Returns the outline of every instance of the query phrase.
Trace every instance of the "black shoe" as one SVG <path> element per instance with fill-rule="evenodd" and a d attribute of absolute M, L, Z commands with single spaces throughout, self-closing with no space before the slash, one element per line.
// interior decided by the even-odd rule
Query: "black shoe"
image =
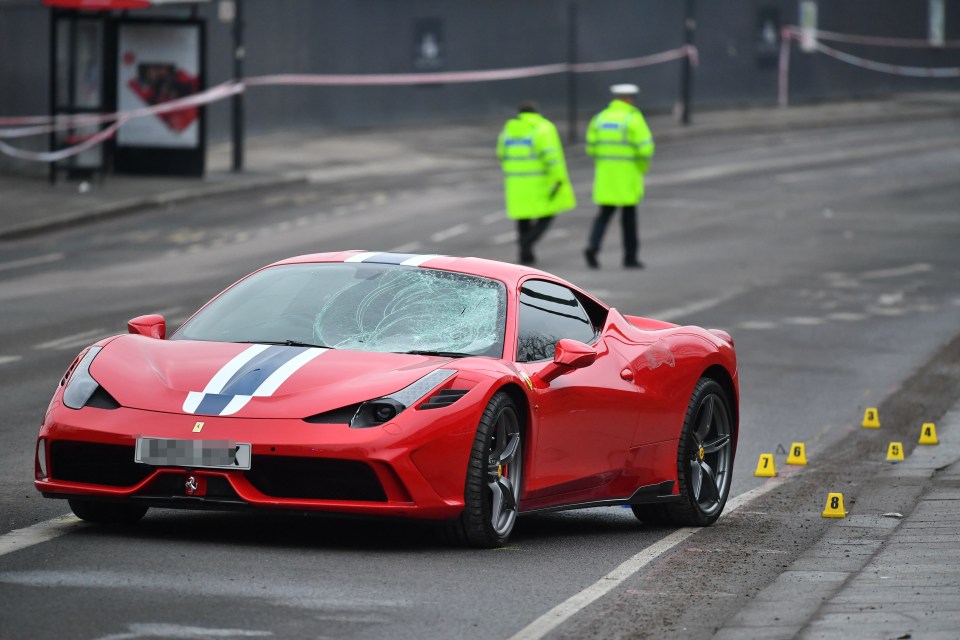
<path fill-rule="evenodd" d="M 644 263 L 638 260 L 634 261 L 624 262 L 624 269 L 644 269 Z"/>
<path fill-rule="evenodd" d="M 584 256 L 588 266 L 593 269 L 598 269 L 600 266 L 598 261 L 596 257 L 596 251 L 590 248 L 586 248 L 584 251 Z"/>
<path fill-rule="evenodd" d="M 532 252 L 521 254 L 519 258 L 519 264 L 527 266 L 532 266 L 536 264 L 536 259 Z"/>

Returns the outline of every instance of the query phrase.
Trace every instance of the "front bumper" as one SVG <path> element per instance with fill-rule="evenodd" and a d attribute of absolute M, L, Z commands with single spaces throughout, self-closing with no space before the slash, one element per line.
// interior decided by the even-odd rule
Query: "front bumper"
<path fill-rule="evenodd" d="M 270 420 L 160 413 L 124 408 L 111 410 L 88 407 L 76 411 L 59 405 L 50 411 L 38 437 L 44 444 L 38 447 L 35 487 L 47 497 L 105 499 L 176 508 L 258 508 L 436 519 L 454 518 L 463 510 L 466 469 L 479 415 L 471 403 L 461 401 L 448 408 L 428 410 L 407 409 L 386 425 L 360 430 L 344 424 L 313 424 L 294 419 Z M 251 468 L 247 471 L 228 469 L 196 469 L 172 466 L 154 466 L 134 462 L 135 443 L 138 436 L 243 442 L 252 444 Z M 203 422 L 199 432 L 193 432 L 198 422 Z"/>

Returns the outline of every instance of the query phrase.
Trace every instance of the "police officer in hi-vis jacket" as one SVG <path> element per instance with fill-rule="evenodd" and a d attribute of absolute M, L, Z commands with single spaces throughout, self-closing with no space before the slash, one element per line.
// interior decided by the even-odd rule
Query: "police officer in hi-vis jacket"
<path fill-rule="evenodd" d="M 622 211 L 621 217 L 624 253 L 623 264 L 625 268 L 642 268 L 643 264 L 639 259 L 639 241 L 637 225 L 637 206 L 644 196 L 643 176 L 647 171 L 655 148 L 651 133 L 640 110 L 634 104 L 639 88 L 632 84 L 619 84 L 611 87 L 613 99 L 607 108 L 593 117 L 586 132 L 586 152 L 595 162 L 595 175 L 593 187 L 593 202 L 601 207 L 594 221 L 584 256 L 589 267 L 599 268 L 598 255 L 606 227 L 618 208 Z"/>
<path fill-rule="evenodd" d="M 556 214 L 576 208 L 576 200 L 568 175 L 562 146 L 556 127 L 539 113 L 538 105 L 531 101 L 526 101 L 519 106 L 517 115 L 505 124 L 498 140 L 497 153 L 503 169 L 506 210 L 508 216 L 517 221 L 520 264 L 531 265 L 536 262 L 532 247 L 545 232 Z"/>

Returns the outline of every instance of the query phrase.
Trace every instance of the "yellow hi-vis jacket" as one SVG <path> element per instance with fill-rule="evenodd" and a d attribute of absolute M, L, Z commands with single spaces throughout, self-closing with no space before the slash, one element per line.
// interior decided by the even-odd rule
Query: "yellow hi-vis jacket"
<path fill-rule="evenodd" d="M 526 219 L 550 216 L 576 207 L 576 200 L 568 175 L 562 146 L 556 127 L 547 119 L 537 113 L 521 113 L 506 123 L 498 139 L 497 152 L 503 170 L 506 210 L 509 217 L 515 219 Z"/>
<path fill-rule="evenodd" d="M 594 204 L 615 206 L 636 205 L 644 196 L 643 175 L 647 172 L 655 147 L 651 133 L 639 109 L 621 100 L 613 100 L 607 108 L 593 117 L 588 127 L 586 135 L 586 152 L 595 161 L 595 175 L 593 189 Z"/>

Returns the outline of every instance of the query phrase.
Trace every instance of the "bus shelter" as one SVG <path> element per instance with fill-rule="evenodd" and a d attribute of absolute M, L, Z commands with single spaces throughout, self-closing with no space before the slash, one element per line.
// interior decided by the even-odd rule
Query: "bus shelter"
<path fill-rule="evenodd" d="M 206 143 L 205 108 L 192 107 L 166 113 L 148 113 L 155 106 L 205 90 L 205 20 L 197 12 L 198 2 L 159 0 L 42 0 L 50 9 L 50 114 L 54 117 L 107 114 L 147 109 L 148 114 L 128 121 L 105 141 L 50 165 L 51 182 L 61 170 L 71 175 L 103 174 L 108 171 L 139 174 L 202 176 L 205 168 Z M 50 133 L 49 145 L 51 152 L 72 147 L 101 133 L 111 122 L 102 120 Z M 178 12 L 168 14 L 141 11 L 162 5 L 181 5 Z"/>

